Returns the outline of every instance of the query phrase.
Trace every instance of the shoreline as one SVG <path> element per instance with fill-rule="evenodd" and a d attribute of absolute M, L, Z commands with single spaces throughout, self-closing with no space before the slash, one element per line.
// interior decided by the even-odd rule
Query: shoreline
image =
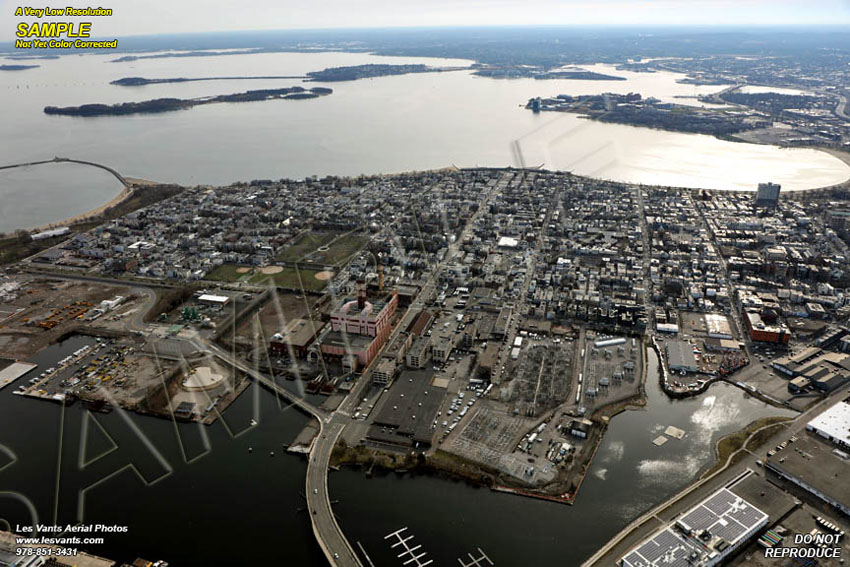
<path fill-rule="evenodd" d="M 129 199 L 134 193 L 134 187 L 124 187 L 118 194 L 106 203 L 100 206 L 83 213 L 57 221 L 31 228 L 23 229 L 29 232 L 39 232 L 65 226 L 69 227 L 86 221 L 95 219 L 105 213 L 107 209 L 117 206 Z"/>
<path fill-rule="evenodd" d="M 569 505 L 573 505 L 588 474 L 613 418 L 624 412 L 645 409 L 648 399 L 645 390 L 647 378 L 647 345 L 644 339 L 641 355 L 643 359 L 639 393 L 628 398 L 610 403 L 596 409 L 592 415 L 592 420 L 600 428 L 595 432 L 589 456 L 579 465 L 577 474 L 540 486 L 535 486 L 512 481 L 486 465 L 456 454 L 437 449 L 435 453 L 418 462 L 402 456 L 410 454 L 384 450 L 374 447 L 363 450 L 359 446 L 337 445 L 331 458 L 331 466 L 355 468 L 366 471 L 366 477 L 370 476 L 375 467 L 398 474 L 414 473 L 461 481 L 497 492 Z M 572 479 L 574 488 L 564 490 L 560 488 L 569 484 Z M 371 455 L 361 455 L 365 451 Z"/>
<path fill-rule="evenodd" d="M 22 227 L 21 229 L 31 233 L 64 226 L 69 226 L 93 219 L 102 214 L 108 209 L 119 205 L 132 196 L 137 187 L 160 185 L 161 183 L 143 179 L 126 177 L 118 177 L 124 181 L 125 188 L 117 195 L 102 205 L 80 214 L 32 227 Z M 454 164 L 446 166 L 421 170 L 409 170 L 393 173 L 360 174 L 352 177 L 388 176 L 414 172 L 475 169 L 481 167 L 460 167 Z M 850 185 L 850 173 L 842 182 L 829 185 L 802 189 L 786 189 L 783 193 L 796 195 L 816 191 L 825 191 Z M 811 149 L 828 154 L 850 167 L 850 153 L 831 148 L 811 146 L 791 149 Z M 81 164 L 78 160 L 53 159 L 4 166 L 0 166 L 0 170 L 70 161 Z M 702 187 L 685 187 L 669 186 L 669 188 L 690 191 L 754 192 L 756 190 L 726 189 L 710 189 Z M 773 144 L 764 144 L 732 136 L 722 137 L 714 137 L 729 142 L 771 146 L 783 149 L 787 149 Z M 604 178 L 575 174 L 568 170 L 555 169 L 550 171 L 561 171 L 579 177 L 602 181 L 608 181 L 630 185 L 647 185 L 638 183 L 618 181 Z M 540 166 L 520 168 L 512 166 L 484 166 L 485 169 L 548 170 L 542 163 Z M 82 163 L 89 165 L 117 173 L 106 167 L 90 163 Z M 12 235 L 17 229 L 0 233 L 0 235 Z M 664 186 L 649 184 L 651 186 L 668 187 Z"/>
<path fill-rule="evenodd" d="M 54 163 L 66 163 L 70 162 L 106 170 L 113 174 L 122 186 L 121 190 L 105 203 L 76 215 L 59 219 L 34 226 L 21 227 L 0 233 L 0 236 L 13 234 L 18 230 L 23 230 L 29 233 L 36 233 L 65 226 L 70 227 L 88 221 L 94 220 L 104 214 L 107 210 L 119 206 L 129 200 L 135 193 L 138 188 L 161 185 L 161 183 L 139 178 L 126 177 L 122 176 L 110 168 L 89 162 L 81 162 L 74 160 L 56 158 L 52 159 L 3 166 L 0 166 L 0 170 L 23 168 L 33 166 L 46 165 Z"/>

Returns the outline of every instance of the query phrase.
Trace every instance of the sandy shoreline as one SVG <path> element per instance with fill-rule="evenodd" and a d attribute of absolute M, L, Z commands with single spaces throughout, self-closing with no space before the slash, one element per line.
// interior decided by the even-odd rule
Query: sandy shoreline
<path fill-rule="evenodd" d="M 64 226 L 70 226 L 88 220 L 90 220 L 103 214 L 107 209 L 120 204 L 129 198 L 134 192 L 132 187 L 129 188 L 125 186 L 120 193 L 108 202 L 96 208 L 72 217 L 56 221 L 38 227 L 26 229 L 30 232 L 39 232 Z"/>

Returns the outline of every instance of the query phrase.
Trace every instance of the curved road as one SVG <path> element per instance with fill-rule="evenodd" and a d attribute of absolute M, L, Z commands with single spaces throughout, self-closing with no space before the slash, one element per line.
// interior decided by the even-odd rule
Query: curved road
<path fill-rule="evenodd" d="M 273 390 L 297 407 L 313 416 L 319 422 L 319 431 L 310 451 L 306 477 L 306 499 L 314 534 L 327 559 L 332 567 L 362 567 L 362 563 L 346 538 L 337 522 L 332 510 L 327 481 L 327 477 L 332 450 L 336 443 L 348 420 L 346 416 L 339 414 L 331 414 L 314 406 L 294 393 L 277 384 L 274 380 L 262 374 L 213 344 L 204 342 L 196 345 L 211 351 L 220 358 Z"/>
<path fill-rule="evenodd" d="M 69 162 L 92 166 L 102 169 L 110 173 L 118 179 L 126 188 L 130 188 L 132 184 L 118 172 L 111 167 L 93 162 L 59 157 L 54 157 L 53 159 L 36 161 L 24 163 L 0 166 L 0 170 L 37 165 L 53 163 Z"/>
<path fill-rule="evenodd" d="M 327 481 L 327 474 L 332 450 L 345 426 L 343 419 L 332 417 L 326 423 L 320 422 L 320 430 L 311 450 L 306 477 L 306 498 L 314 534 L 319 544 L 331 565 L 335 567 L 362 567 L 362 563 L 339 527 L 331 507 Z"/>

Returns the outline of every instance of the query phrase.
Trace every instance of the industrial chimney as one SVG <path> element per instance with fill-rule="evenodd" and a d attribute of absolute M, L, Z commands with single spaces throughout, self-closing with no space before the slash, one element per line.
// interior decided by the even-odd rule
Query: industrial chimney
<path fill-rule="evenodd" d="M 366 302 L 366 284 L 364 279 L 358 279 L 356 283 L 357 294 L 358 308 L 361 310 L 365 308 Z"/>

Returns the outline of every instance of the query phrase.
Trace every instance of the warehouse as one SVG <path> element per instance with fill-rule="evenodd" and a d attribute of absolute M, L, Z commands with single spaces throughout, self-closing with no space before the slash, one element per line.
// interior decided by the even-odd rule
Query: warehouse
<path fill-rule="evenodd" d="M 768 522 L 768 515 L 726 488 L 722 488 L 708 498 L 686 512 L 674 524 L 664 528 L 634 548 L 619 561 L 620 567 L 650 567 L 698 565 L 705 567 L 714 567 L 742 546 Z"/>
<path fill-rule="evenodd" d="M 805 436 L 794 443 L 794 449 L 789 448 L 779 451 L 766 461 L 765 469 L 794 484 L 839 510 L 850 517 L 850 496 L 847 489 L 847 479 L 850 475 L 850 464 L 845 453 L 811 437 Z"/>
<path fill-rule="evenodd" d="M 668 366 L 671 371 L 686 372 L 696 372 L 698 369 L 695 356 L 692 345 L 686 341 L 678 340 L 670 340 L 666 342 L 666 349 L 668 362 Z"/>
<path fill-rule="evenodd" d="M 808 423 L 806 428 L 824 438 L 844 448 L 850 448 L 850 404 L 846 400 L 836 404 Z"/>

